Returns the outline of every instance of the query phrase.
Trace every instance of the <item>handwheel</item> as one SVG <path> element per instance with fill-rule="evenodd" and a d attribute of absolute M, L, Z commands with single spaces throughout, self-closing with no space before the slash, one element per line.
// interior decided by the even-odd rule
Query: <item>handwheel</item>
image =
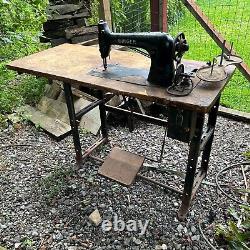
<path fill-rule="evenodd" d="M 185 52 L 189 50 L 189 45 L 188 45 L 186 40 L 185 37 L 184 32 L 183 34 L 182 32 L 178 34 L 174 40 L 174 56 L 173 54 L 174 60 L 178 63 L 176 64 L 180 63 L 182 57 Z"/>

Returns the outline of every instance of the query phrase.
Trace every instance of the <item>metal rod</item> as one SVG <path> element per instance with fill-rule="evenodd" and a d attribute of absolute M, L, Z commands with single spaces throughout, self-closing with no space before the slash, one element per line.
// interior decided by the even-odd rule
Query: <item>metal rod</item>
<path fill-rule="evenodd" d="M 101 125 L 101 129 L 102 137 L 107 137 L 108 135 L 108 134 L 107 117 L 105 107 L 105 103 L 101 103 L 99 106 L 100 115 Z M 104 99 L 104 95 L 102 90 L 98 91 L 99 97 L 100 99 Z"/>
<path fill-rule="evenodd" d="M 166 139 L 167 131 L 167 127 L 165 127 L 165 129 L 163 141 L 160 155 L 160 163 L 162 161 L 164 150 Z"/>
<path fill-rule="evenodd" d="M 89 157 L 93 159 L 103 163 L 104 161 L 104 160 L 96 156 L 94 156 L 90 154 Z"/>
<path fill-rule="evenodd" d="M 179 189 L 174 188 L 162 183 L 148 177 L 142 175 L 138 173 L 137 176 L 138 177 L 140 177 L 142 179 L 155 184 L 160 186 L 166 189 L 170 190 L 179 194 L 182 194 L 182 191 L 178 190 Z"/>
<path fill-rule="evenodd" d="M 81 117 L 93 109 L 101 104 L 108 102 L 114 95 L 112 95 L 103 99 L 97 100 L 93 102 L 78 112 L 76 114 L 76 118 L 77 120 L 81 119 Z"/>
<path fill-rule="evenodd" d="M 219 65 L 221 66 L 223 61 L 225 48 L 226 43 L 226 39 L 225 41 L 224 39 L 223 44 L 221 56 L 220 63 Z"/>
<path fill-rule="evenodd" d="M 101 139 L 96 142 L 88 148 L 85 152 L 82 157 L 83 159 L 87 157 L 97 148 L 102 144 L 106 142 L 107 141 L 107 137 L 105 137 Z"/>
<path fill-rule="evenodd" d="M 130 107 L 131 103 L 131 98 L 129 98 L 127 102 L 128 106 L 128 110 L 130 111 L 130 115 L 128 117 L 128 127 L 130 132 L 133 132 L 134 128 L 134 123 L 133 114 L 133 110 L 131 106 Z"/>
<path fill-rule="evenodd" d="M 217 45 L 221 47 L 223 43 L 224 38 L 214 27 L 214 26 L 210 20 L 205 14 L 200 7 L 197 2 L 198 1 L 188 0 L 182 0 L 182 1 L 192 14 L 207 32 L 212 39 L 217 43 Z M 248 65 L 244 62 L 235 65 L 238 68 L 248 81 L 250 81 L 250 69 Z M 224 50 L 229 51 L 229 47 L 227 43 Z M 236 55 L 235 51 L 234 54 Z"/>
<path fill-rule="evenodd" d="M 213 61 L 211 69 L 210 75 L 212 75 L 215 63 L 216 59 L 217 58 L 213 58 Z"/>
<path fill-rule="evenodd" d="M 233 43 L 232 41 L 230 48 L 229 55 L 229 60 L 232 54 L 233 44 Z"/>
<path fill-rule="evenodd" d="M 133 112 L 133 116 L 138 119 L 144 121 L 161 126 L 162 126 L 166 127 L 168 124 L 169 123 L 165 120 L 158 118 L 153 117 L 151 116 L 145 115 L 135 112 Z M 110 112 L 118 113 L 123 114 L 130 115 L 131 112 L 127 110 L 120 108 L 111 106 L 106 104 L 105 107 L 106 110 Z"/>

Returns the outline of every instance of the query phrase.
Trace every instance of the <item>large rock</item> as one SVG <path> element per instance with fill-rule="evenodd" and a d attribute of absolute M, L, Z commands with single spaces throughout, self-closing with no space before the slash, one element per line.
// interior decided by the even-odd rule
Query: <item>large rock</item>
<path fill-rule="evenodd" d="M 59 30 L 57 29 L 61 30 L 64 29 L 64 30 L 68 27 L 73 26 L 74 24 L 73 20 L 59 20 L 57 21 L 52 20 L 45 22 L 43 25 L 43 26 L 44 31 Z"/>
<path fill-rule="evenodd" d="M 74 26 L 75 27 L 70 27 L 65 30 L 66 36 L 67 39 L 71 39 L 73 37 L 83 36 L 85 35 L 96 34 L 98 33 L 98 29 L 97 26 L 82 27 Z"/>
<path fill-rule="evenodd" d="M 80 13 L 78 13 L 74 14 L 76 13 L 62 15 L 57 13 L 50 14 L 48 18 L 48 20 L 66 20 L 71 19 L 82 18 L 89 17 L 90 15 L 89 11 L 86 9 L 85 9 Z"/>
<path fill-rule="evenodd" d="M 60 15 L 71 14 L 76 12 L 83 7 L 81 5 L 69 4 L 65 4 L 63 5 L 57 5 L 49 6 L 47 10 L 48 15 L 52 15 L 55 14 Z"/>

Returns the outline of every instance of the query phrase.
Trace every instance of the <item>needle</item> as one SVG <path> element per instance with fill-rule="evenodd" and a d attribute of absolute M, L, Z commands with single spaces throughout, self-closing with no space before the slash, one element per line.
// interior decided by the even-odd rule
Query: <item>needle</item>
<path fill-rule="evenodd" d="M 108 69 L 107 68 L 107 58 L 105 58 L 107 57 L 103 58 L 103 62 L 104 70 Z"/>

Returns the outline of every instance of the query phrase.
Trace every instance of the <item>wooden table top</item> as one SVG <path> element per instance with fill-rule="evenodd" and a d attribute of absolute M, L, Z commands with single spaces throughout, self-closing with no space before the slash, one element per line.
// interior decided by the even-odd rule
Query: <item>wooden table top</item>
<path fill-rule="evenodd" d="M 152 101 L 167 105 L 206 113 L 212 107 L 235 70 L 235 66 L 230 66 L 226 68 L 228 75 L 227 79 L 220 82 L 212 83 L 200 81 L 194 79 L 195 84 L 199 83 L 189 95 L 184 97 L 178 97 L 169 95 L 164 87 L 154 86 L 144 86 L 121 81 L 108 79 L 90 75 L 90 71 L 102 65 L 102 61 L 100 55 L 98 47 L 94 47 L 71 44 L 64 44 L 59 46 L 42 51 L 11 62 L 6 66 L 10 69 L 23 73 L 28 73 L 37 76 L 41 76 L 56 80 L 60 80 L 72 84 L 76 84 L 95 89 L 99 89 L 118 94 L 136 97 L 142 100 Z M 111 58 L 107 64 L 118 64 L 128 68 L 149 70 L 150 66 L 150 59 L 137 53 L 114 50 L 111 51 Z M 201 62 L 191 61 L 183 61 L 188 68 L 198 68 L 205 64 Z"/>

